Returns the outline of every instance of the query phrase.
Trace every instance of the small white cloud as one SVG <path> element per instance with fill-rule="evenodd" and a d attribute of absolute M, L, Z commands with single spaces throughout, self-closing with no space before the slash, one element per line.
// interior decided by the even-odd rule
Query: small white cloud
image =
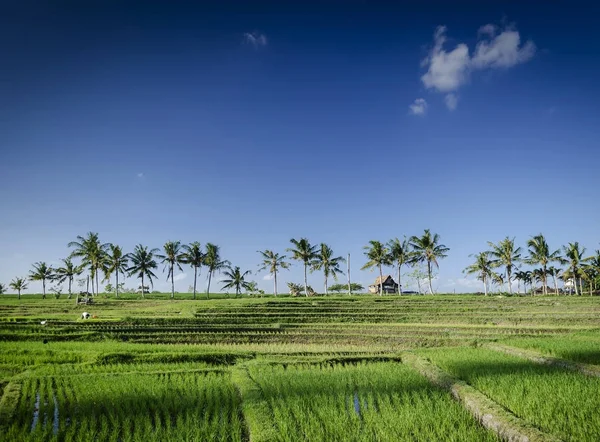
<path fill-rule="evenodd" d="M 448 52 L 443 49 L 443 46 L 446 41 L 446 26 L 439 26 L 434 35 L 434 45 L 427 58 L 422 61 L 422 67 L 428 67 L 427 72 L 420 78 L 427 89 L 432 88 L 442 92 L 447 92 L 455 90 L 463 84 L 468 81 L 469 67 L 470 60 L 468 47 L 464 44 L 459 44 L 452 51 Z"/>
<path fill-rule="evenodd" d="M 519 32 L 515 30 L 507 30 L 488 41 L 482 41 L 477 44 L 472 60 L 473 69 L 498 68 L 508 68 L 527 61 L 533 57 L 536 51 L 536 46 L 531 40 L 522 45 Z"/>
<path fill-rule="evenodd" d="M 458 101 L 458 97 L 455 93 L 450 93 L 445 96 L 444 100 L 446 105 L 448 109 L 452 111 L 456 109 L 457 107 Z"/>
<path fill-rule="evenodd" d="M 265 281 L 271 280 L 273 279 L 273 275 L 271 274 L 267 274 L 263 276 L 263 280 L 267 280 Z"/>
<path fill-rule="evenodd" d="M 410 113 L 413 115 L 423 116 L 425 115 L 427 111 L 428 105 L 425 99 L 421 98 L 417 98 L 410 106 L 409 104 Z"/>
<path fill-rule="evenodd" d="M 496 34 L 498 27 L 495 25 L 491 24 L 487 24 L 479 28 L 478 33 L 479 36 L 483 35 L 487 35 L 493 38 Z"/>
<path fill-rule="evenodd" d="M 140 172 L 138 173 L 136 174 L 138 175 L 136 175 L 138 179 L 143 179 L 145 177 L 144 173 Z"/>
<path fill-rule="evenodd" d="M 245 43 L 252 45 L 256 49 L 266 46 L 268 42 L 266 35 L 262 33 L 255 32 L 244 33 L 244 39 Z"/>
<path fill-rule="evenodd" d="M 456 279 L 448 279 L 447 285 L 453 287 L 459 287 L 471 289 L 481 289 L 483 283 L 479 280 L 467 278 L 460 278 Z"/>
<path fill-rule="evenodd" d="M 176 275 L 175 275 L 173 279 L 175 282 L 184 280 L 187 276 L 185 273 L 180 273 Z"/>

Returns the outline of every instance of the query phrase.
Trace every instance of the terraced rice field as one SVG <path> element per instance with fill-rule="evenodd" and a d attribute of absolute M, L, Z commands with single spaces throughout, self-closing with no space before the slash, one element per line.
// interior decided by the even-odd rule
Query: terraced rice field
<path fill-rule="evenodd" d="M 192 301 L 98 299 L 95 306 L 78 307 L 68 300 L 0 300 L 0 440 L 239 440 L 243 441 L 348 440 L 509 440 L 508 434 L 528 433 L 531 440 L 600 441 L 600 379 L 593 370 L 600 370 L 600 297 L 559 297 L 525 298 L 457 296 L 387 297 L 357 296 L 329 298 L 280 298 Z M 471 406 L 484 396 L 492 402 L 490 418 L 482 418 L 456 396 L 455 383 L 467 385 Z M 404 363 L 411 354 L 411 360 L 429 360 L 451 380 L 435 384 L 412 364 Z M 544 364 L 519 356 L 521 351 L 540 356 Z M 98 317 L 85 321 L 78 318 L 84 309 Z M 577 371 L 578 364 L 588 364 L 590 371 Z M 515 350 L 512 356 L 504 353 L 506 348 Z"/>

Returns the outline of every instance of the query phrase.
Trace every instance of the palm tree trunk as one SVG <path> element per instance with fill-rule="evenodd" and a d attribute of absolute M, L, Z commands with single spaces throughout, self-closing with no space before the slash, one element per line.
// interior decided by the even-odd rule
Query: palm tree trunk
<path fill-rule="evenodd" d="M 96 293 L 99 294 L 99 283 L 98 270 L 96 270 Z"/>
<path fill-rule="evenodd" d="M 171 282 L 172 288 L 171 299 L 174 299 L 174 266 L 171 266 Z"/>
<path fill-rule="evenodd" d="M 482 279 L 483 279 L 484 289 L 484 295 L 486 296 L 488 295 L 487 290 L 487 283 L 486 278 L 484 275 Z"/>
<path fill-rule="evenodd" d="M 275 270 L 273 274 L 274 276 L 274 295 L 276 298 L 277 294 L 277 271 Z"/>
<path fill-rule="evenodd" d="M 555 295 L 558 296 L 558 287 L 556 278 L 556 274 L 554 273 L 552 273 L 553 279 L 555 290 Z"/>
<path fill-rule="evenodd" d="M 507 266 L 506 272 L 508 285 L 509 290 L 509 294 L 513 295 L 512 294 L 511 275 L 511 273 Z"/>
<path fill-rule="evenodd" d="M 580 290 L 580 294 L 583 296 L 584 293 L 583 290 L 582 278 L 580 276 L 579 280 Z"/>
<path fill-rule="evenodd" d="M 21 291 L 19 288 L 18 293 L 18 298 L 20 301 L 21 297 Z"/>
<path fill-rule="evenodd" d="M 93 269 L 90 270 L 90 275 L 88 275 L 87 284 L 87 288 L 86 286 L 87 293 L 90 293 L 89 289 L 90 287 L 90 278 L 92 282 L 91 285 L 91 290 L 92 298 L 94 295 L 94 290 L 93 277 L 94 279 Z"/>
<path fill-rule="evenodd" d="M 209 270 L 209 276 L 207 289 L 206 294 L 206 298 L 209 299 L 209 295 L 211 279 L 212 275 L 212 270 Z"/>
<path fill-rule="evenodd" d="M 431 263 L 432 262 L 428 261 L 428 278 L 429 282 L 430 294 L 433 295 L 432 282 L 431 267 Z"/>
<path fill-rule="evenodd" d="M 196 293 L 197 275 L 197 266 L 194 266 L 194 282 L 193 295 L 193 299 L 196 300 Z"/>
<path fill-rule="evenodd" d="M 141 288 L 142 298 L 145 298 L 144 280 L 144 274 L 142 271 L 141 276 Z"/>
<path fill-rule="evenodd" d="M 118 289 L 119 291 L 118 274 L 119 272 L 117 268 L 116 275 L 116 298 L 119 298 L 119 294 Z"/>
<path fill-rule="evenodd" d="M 400 275 L 401 270 L 401 266 L 399 263 L 398 268 L 398 295 L 399 295 L 403 294 L 401 292 Z"/>
<path fill-rule="evenodd" d="M 72 295 L 72 277 L 69 277 L 68 282 L 69 280 L 69 294 L 68 299 L 71 299 Z"/>
<path fill-rule="evenodd" d="M 383 292 L 383 283 L 382 270 L 382 266 L 380 262 L 379 267 L 380 278 L 379 283 L 379 295 L 382 296 Z"/>
<path fill-rule="evenodd" d="M 305 296 L 308 297 L 307 284 L 307 264 L 305 261 L 304 266 L 304 282 L 305 292 Z"/>
<path fill-rule="evenodd" d="M 325 287 L 325 294 L 327 297 L 328 293 L 328 285 L 327 276 L 325 276 L 324 289 Z"/>
<path fill-rule="evenodd" d="M 45 279 L 42 279 L 43 285 L 43 299 L 46 299 L 46 294 L 45 283 Z"/>

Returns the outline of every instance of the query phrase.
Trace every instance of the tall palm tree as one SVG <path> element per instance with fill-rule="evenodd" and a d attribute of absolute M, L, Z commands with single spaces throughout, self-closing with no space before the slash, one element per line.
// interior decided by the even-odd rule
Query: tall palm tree
<path fill-rule="evenodd" d="M 274 284 L 274 295 L 277 296 L 277 274 L 280 269 L 289 269 L 290 265 L 289 262 L 285 261 L 288 258 L 284 255 L 280 255 L 270 250 L 258 251 L 261 255 L 262 261 L 259 271 L 267 270 L 269 274 L 273 276 Z"/>
<path fill-rule="evenodd" d="M 410 243 L 405 237 L 401 242 L 398 238 L 394 238 L 393 240 L 389 241 L 387 245 L 390 251 L 390 258 L 397 266 L 398 288 L 398 294 L 402 295 L 401 271 L 402 265 L 410 265 L 414 259 L 414 255 L 411 250 Z"/>
<path fill-rule="evenodd" d="M 90 269 L 90 275 L 92 282 L 92 294 L 94 294 L 94 279 L 96 283 L 96 294 L 99 294 L 99 271 L 102 267 L 106 254 L 108 248 L 108 244 L 104 244 L 100 242 L 98 233 L 88 232 L 87 237 L 77 236 L 77 241 L 72 241 L 67 246 L 74 249 L 70 256 L 82 259 L 82 264 Z"/>
<path fill-rule="evenodd" d="M 492 260 L 490 259 L 489 252 L 482 252 L 475 255 L 475 262 L 470 265 L 463 270 L 464 273 L 469 274 L 477 274 L 477 278 L 483 282 L 484 288 L 484 293 L 486 297 L 488 294 L 488 283 L 492 278 L 494 273 L 493 268 Z"/>
<path fill-rule="evenodd" d="M 540 276 L 542 277 L 543 291 L 544 295 L 547 295 L 547 286 L 548 264 L 560 260 L 559 249 L 551 252 L 545 237 L 541 233 L 533 237 L 527 241 L 529 256 L 525 261 L 527 264 L 534 265 L 540 265 L 542 270 Z"/>
<path fill-rule="evenodd" d="M 129 258 L 127 254 L 123 254 L 122 248 L 119 245 L 109 244 L 109 250 L 106 255 L 103 264 L 103 269 L 105 276 L 105 280 L 109 280 L 110 277 L 114 272 L 115 276 L 116 299 L 119 297 L 119 274 L 125 276 L 127 269 Z"/>
<path fill-rule="evenodd" d="M 21 292 L 27 289 L 29 287 L 25 278 L 19 278 L 17 277 L 12 280 L 9 285 L 13 290 L 17 290 L 18 294 L 18 299 L 22 298 L 21 297 Z"/>
<path fill-rule="evenodd" d="M 219 246 L 211 243 L 206 243 L 206 252 L 204 258 L 204 264 L 208 269 L 209 272 L 208 277 L 208 282 L 206 294 L 208 300 L 209 297 L 210 287 L 212 276 L 216 273 L 220 271 L 229 267 L 230 265 L 229 261 L 221 259 Z"/>
<path fill-rule="evenodd" d="M 385 245 L 379 241 L 374 240 L 370 240 L 368 245 L 363 247 L 365 255 L 368 259 L 367 263 L 360 270 L 379 268 L 379 295 L 382 296 L 383 292 L 383 272 L 382 270 L 383 266 L 391 265 L 391 260 L 389 251 Z"/>
<path fill-rule="evenodd" d="M 309 295 L 308 291 L 307 274 L 307 270 L 309 266 L 311 266 L 317 255 L 316 246 L 312 246 L 309 241 L 305 238 L 301 238 L 300 240 L 292 239 L 290 241 L 294 246 L 294 248 L 289 248 L 286 250 L 292 253 L 291 258 L 298 261 L 302 262 L 304 266 L 304 282 L 305 296 L 308 297 Z"/>
<path fill-rule="evenodd" d="M 72 283 L 74 278 L 82 273 L 84 267 L 75 265 L 69 257 L 62 260 L 63 265 L 55 270 L 55 278 L 58 283 L 61 284 L 68 280 L 68 299 L 71 299 L 72 295 Z"/>
<path fill-rule="evenodd" d="M 496 244 L 488 241 L 488 245 L 491 247 L 490 254 L 494 259 L 493 260 L 494 265 L 499 267 L 504 266 L 505 268 L 506 280 L 508 284 L 509 292 L 512 295 L 512 288 L 511 281 L 513 269 L 515 268 L 517 262 L 519 262 L 521 258 L 521 248 L 519 247 L 515 248 L 514 238 L 512 239 L 508 237 Z"/>
<path fill-rule="evenodd" d="M 584 260 L 583 256 L 586 250 L 584 246 L 580 248 L 579 242 L 574 242 L 562 247 L 564 257 L 562 262 L 568 265 L 568 269 L 564 273 L 572 278 L 575 290 L 575 294 L 579 295 L 577 284 L 577 278 L 579 278 L 580 284 L 581 287 L 582 268 L 582 261 Z"/>
<path fill-rule="evenodd" d="M 199 269 L 200 269 L 204 262 L 204 254 L 202 251 L 201 244 L 198 242 L 193 242 L 189 245 L 182 245 L 183 253 L 183 258 L 182 262 L 191 266 L 194 270 L 193 298 L 195 301 L 196 297 L 197 278 Z"/>
<path fill-rule="evenodd" d="M 181 241 L 169 241 L 164 244 L 163 249 L 164 253 L 156 255 L 158 257 L 168 270 L 167 281 L 171 279 L 172 290 L 171 299 L 174 299 L 174 271 L 176 266 L 181 272 L 182 270 L 181 263 L 185 263 L 185 254 L 182 252 Z"/>
<path fill-rule="evenodd" d="M 46 297 L 46 281 L 52 281 L 54 277 L 54 273 L 53 269 L 44 262 L 38 262 L 33 265 L 33 270 L 29 272 L 29 279 L 32 281 L 42 281 L 43 291 L 43 299 L 47 298 Z"/>
<path fill-rule="evenodd" d="M 243 278 L 251 273 L 250 269 L 244 272 L 241 272 L 240 267 L 236 266 L 235 268 L 227 267 L 223 273 L 227 279 L 221 280 L 224 284 L 222 288 L 223 289 L 235 288 L 237 298 L 242 289 L 247 290 L 250 288 L 250 283 Z"/>
<path fill-rule="evenodd" d="M 559 295 L 557 280 L 561 270 L 558 268 L 553 266 L 549 266 L 547 270 L 548 272 L 552 277 L 555 290 L 555 295 Z"/>
<path fill-rule="evenodd" d="M 135 246 L 134 250 L 128 257 L 131 264 L 127 269 L 128 275 L 131 276 L 135 275 L 139 278 L 141 278 L 141 287 L 142 297 L 145 298 L 145 290 L 144 279 L 147 278 L 153 286 L 153 282 L 152 278 L 156 278 L 156 275 L 151 271 L 158 267 L 157 263 L 154 258 L 156 254 L 159 250 L 155 248 L 150 250 L 145 246 L 139 244 Z"/>
<path fill-rule="evenodd" d="M 410 244 L 414 251 L 416 262 L 426 262 L 427 266 L 430 294 L 433 294 L 432 281 L 432 264 L 439 268 L 438 260 L 447 257 L 447 253 L 450 249 L 444 245 L 439 243 L 441 237 L 437 234 L 432 234 L 429 229 L 425 229 L 424 234 L 420 237 L 413 236 L 410 240 Z"/>
<path fill-rule="evenodd" d="M 328 279 L 331 275 L 336 282 L 338 274 L 345 274 L 340 268 L 340 264 L 346 262 L 345 258 L 341 257 L 342 256 L 333 257 L 333 251 L 326 243 L 321 243 L 320 247 L 312 264 L 312 270 L 323 270 L 324 276 L 324 281 L 325 295 L 328 295 Z"/>

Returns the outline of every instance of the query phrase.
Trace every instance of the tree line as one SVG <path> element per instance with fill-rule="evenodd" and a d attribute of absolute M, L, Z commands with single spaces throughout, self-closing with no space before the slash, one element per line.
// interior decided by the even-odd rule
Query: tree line
<path fill-rule="evenodd" d="M 199 242 L 183 244 L 179 241 L 167 241 L 161 250 L 138 244 L 131 253 L 125 253 L 119 245 L 101 242 L 98 233 L 90 232 L 85 236 L 79 236 L 67 245 L 72 250 L 68 257 L 61 260 L 61 265 L 55 269 L 44 262 L 36 262 L 27 277 L 15 277 L 8 286 L 17 292 L 20 300 L 21 293 L 28 288 L 28 281 L 38 281 L 42 283 L 42 297 L 46 299 L 46 284 L 50 282 L 68 283 L 68 294 L 71 299 L 73 279 L 87 271 L 88 275 L 86 293 L 99 294 L 100 274 L 103 282 L 115 278 L 115 296 L 119 298 L 119 276 L 135 277 L 141 280 L 141 297 L 145 296 L 147 282 L 152 286 L 157 277 L 155 272 L 161 262 L 171 284 L 171 299 L 175 296 L 174 277 L 176 269 L 182 271 L 182 265 L 190 266 L 194 272 L 193 299 L 197 294 L 197 280 L 203 267 L 208 271 L 206 295 L 208 299 L 212 279 L 215 274 L 223 272 L 222 289 L 234 289 L 237 297 L 243 290 L 251 291 L 256 290 L 256 282 L 246 280 L 253 273 L 249 270 L 244 271 L 221 257 L 220 246 L 208 242 L 203 248 Z M 396 265 L 398 270 L 399 293 L 402 294 L 401 281 L 402 266 L 420 263 L 426 264 L 430 292 L 433 293 L 432 282 L 433 267 L 439 267 L 438 260 L 446 257 L 449 248 L 440 243 L 439 235 L 426 230 L 421 237 L 413 236 L 402 241 L 396 238 L 386 243 L 374 240 L 364 247 L 364 253 L 368 261 L 361 269 L 378 269 L 382 281 L 384 266 Z M 345 274 L 341 266 L 347 259 L 335 255 L 331 247 L 324 243 L 313 245 L 305 238 L 290 240 L 291 246 L 285 250 L 289 256 L 270 250 L 258 251 L 261 260 L 259 271 L 267 271 L 272 276 L 274 295 L 278 295 L 278 275 L 281 270 L 290 269 L 292 259 L 302 264 L 304 269 L 304 294 L 309 297 L 308 272 L 322 271 L 324 278 L 324 292 L 328 295 L 330 277 L 337 281 L 339 276 Z M 349 294 L 363 287 L 358 284 L 351 283 L 349 276 L 347 286 Z M 7 289 L 0 283 L 0 294 Z M 335 291 L 340 291 L 340 284 L 335 284 Z M 378 294 L 382 295 L 382 286 L 380 282 Z"/>
<path fill-rule="evenodd" d="M 487 295 L 491 284 L 495 284 L 501 288 L 506 284 L 509 293 L 513 293 L 512 282 L 517 281 L 519 291 L 522 282 L 526 293 L 528 284 L 532 292 L 536 290 L 537 283 L 541 283 L 541 290 L 544 295 L 548 294 L 548 277 L 552 277 L 555 294 L 559 295 L 558 280 L 562 280 L 573 288 L 573 292 L 577 295 L 583 294 L 584 288 L 588 288 L 590 296 L 597 289 L 600 282 L 600 250 L 595 250 L 595 255 L 586 257 L 586 248 L 581 246 L 577 241 L 556 249 L 551 248 L 542 233 L 531 238 L 527 241 L 525 250 L 515 244 L 515 238 L 507 237 L 497 243 L 488 242 L 489 249 L 471 256 L 475 259 L 473 263 L 464 269 L 464 273 L 476 275 L 478 280 L 482 281 L 485 296 Z M 529 270 L 520 267 L 521 263 L 535 268 Z M 500 273 L 494 270 L 501 268 Z"/>

